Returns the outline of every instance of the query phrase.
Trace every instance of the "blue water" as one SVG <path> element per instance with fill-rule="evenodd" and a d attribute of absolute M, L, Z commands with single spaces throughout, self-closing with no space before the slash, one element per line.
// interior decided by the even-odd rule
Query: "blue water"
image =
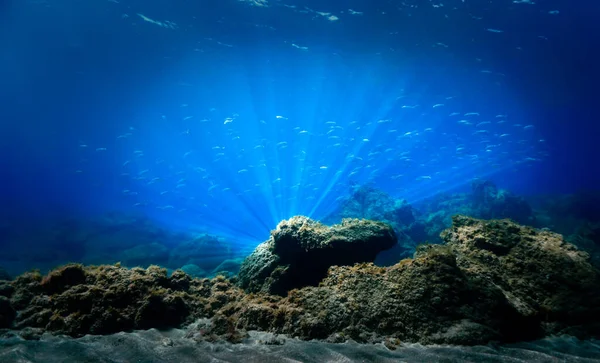
<path fill-rule="evenodd" d="M 486 178 L 520 195 L 573 193 L 583 189 L 597 189 L 599 178 L 597 136 L 600 130 L 596 109 L 598 77 L 596 49 L 600 42 L 597 1 L 537 1 L 535 5 L 526 2 L 454 0 L 428 1 L 249 1 L 5 0 L 0 3 L 0 165 L 1 169 L 0 208 L 4 222 L 36 227 L 61 217 L 94 218 L 109 212 L 140 215 L 171 231 L 204 231 L 229 238 L 241 249 L 253 249 L 279 221 L 301 213 L 317 219 L 328 217 L 352 185 L 369 183 L 399 198 L 415 203 L 439 193 L 467 190 L 473 178 Z M 30 249 L 44 240 L 27 240 Z"/>

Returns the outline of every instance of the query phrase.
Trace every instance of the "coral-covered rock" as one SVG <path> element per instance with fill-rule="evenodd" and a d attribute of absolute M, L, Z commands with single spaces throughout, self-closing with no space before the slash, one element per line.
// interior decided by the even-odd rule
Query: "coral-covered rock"
<path fill-rule="evenodd" d="M 353 219 L 344 219 L 341 224 L 329 227 L 306 217 L 297 216 L 288 220 L 280 222 L 276 229 L 271 232 L 271 238 L 257 247 L 255 251 L 244 261 L 238 275 L 240 286 L 251 292 L 261 292 L 277 294 L 286 294 L 290 289 L 317 284 L 325 277 L 328 268 L 333 265 L 349 265 L 360 262 L 373 261 L 380 251 L 391 248 L 397 241 L 395 233 L 389 225 L 381 222 Z"/>

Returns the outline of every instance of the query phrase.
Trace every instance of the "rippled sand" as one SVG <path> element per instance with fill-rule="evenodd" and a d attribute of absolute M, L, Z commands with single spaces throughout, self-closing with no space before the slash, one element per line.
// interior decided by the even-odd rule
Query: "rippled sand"
<path fill-rule="evenodd" d="M 65 338 L 45 335 L 39 340 L 26 341 L 17 337 L 0 340 L 0 362 L 182 362 L 257 362 L 261 363 L 278 362 L 459 362 L 600 362 L 600 340 L 582 341 L 572 337 L 562 337 L 550 338 L 533 342 L 494 347 L 490 346 L 463 347 L 453 346 L 424 346 L 417 344 L 407 344 L 392 352 L 382 345 L 366 345 L 353 343 L 335 344 L 320 342 L 307 342 L 290 339 L 273 339 L 272 335 L 253 332 L 244 344 L 240 344 L 196 342 L 190 339 L 185 339 L 185 330 L 158 331 L 152 330 L 129 333 L 122 333 L 106 336 L 88 336 L 78 339 Z M 265 345 L 260 340 L 278 341 L 283 344 Z"/>

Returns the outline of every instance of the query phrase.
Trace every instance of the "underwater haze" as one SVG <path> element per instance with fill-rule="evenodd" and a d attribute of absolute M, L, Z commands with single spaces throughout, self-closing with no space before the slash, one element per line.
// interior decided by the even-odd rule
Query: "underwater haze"
<path fill-rule="evenodd" d="M 143 221 L 145 228 L 157 228 L 168 234 L 209 234 L 230 241 L 233 255 L 245 256 L 258 245 L 280 221 L 298 214 L 321 220 L 333 215 L 355 186 L 368 185 L 414 205 L 441 194 L 468 191 L 474 179 L 486 179 L 519 195 L 567 194 L 596 189 L 599 183 L 597 89 L 598 4 L 593 1 L 389 1 L 205 0 L 201 1 L 131 0 L 4 0 L 0 6 L 1 212 L 4 268 L 16 273 L 32 268 L 82 260 L 95 244 L 69 234 L 75 226 L 58 231 L 49 225 L 102 219 Z M 111 258 L 97 257 L 85 261 L 112 262 Z"/>

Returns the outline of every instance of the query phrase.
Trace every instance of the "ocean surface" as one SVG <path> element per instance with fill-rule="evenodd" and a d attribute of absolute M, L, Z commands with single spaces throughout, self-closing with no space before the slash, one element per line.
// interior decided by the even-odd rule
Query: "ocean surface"
<path fill-rule="evenodd" d="M 202 277 L 228 270 L 233 276 L 240 263 L 283 220 L 301 214 L 317 220 L 334 220 L 357 187 L 367 186 L 413 206 L 425 222 L 437 209 L 452 208 L 440 201 L 473 190 L 474 182 L 485 180 L 524 199 L 533 207 L 537 226 L 570 235 L 593 255 L 600 256 L 600 237 L 581 232 L 581 222 L 600 230 L 599 91 L 600 2 L 545 0 L 323 0 L 0 0 L 0 274 L 13 277 L 30 269 L 47 270 L 70 261 L 91 264 L 123 262 L 128 266 L 157 264 Z M 576 198 L 568 218 L 557 220 L 564 198 Z M 189 257 L 194 241 L 203 241 Z M 569 361 L 558 357 L 546 361 Z"/>

